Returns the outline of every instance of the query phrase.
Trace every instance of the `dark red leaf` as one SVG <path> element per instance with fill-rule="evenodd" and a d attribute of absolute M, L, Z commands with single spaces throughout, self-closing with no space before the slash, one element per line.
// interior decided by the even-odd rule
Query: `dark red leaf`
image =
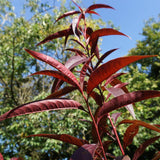
<path fill-rule="evenodd" d="M 54 92 L 50 95 L 45 98 L 46 99 L 51 99 L 60 98 L 60 97 L 72 92 L 73 91 L 77 89 L 77 87 L 69 86 L 67 86 L 62 89 L 58 90 Z"/>
<path fill-rule="evenodd" d="M 94 155 L 95 153 L 95 149 L 96 151 L 97 145 L 95 144 L 86 144 L 82 146 L 74 152 L 70 159 L 71 160 L 93 160 Z"/>
<path fill-rule="evenodd" d="M 64 36 L 67 37 L 70 35 L 73 35 L 72 27 L 70 26 L 69 28 L 61 31 L 59 31 L 50 35 L 36 45 L 38 46 L 45 43 L 57 38 L 64 37 Z"/>
<path fill-rule="evenodd" d="M 78 49 L 73 48 L 69 48 L 65 50 L 71 51 L 82 57 L 86 57 L 86 56 L 83 52 Z"/>
<path fill-rule="evenodd" d="M 126 131 L 123 138 L 123 145 L 124 151 L 128 145 L 132 144 L 133 139 L 136 134 L 137 134 L 139 130 L 139 126 L 135 124 L 133 124 L 129 126 Z"/>
<path fill-rule="evenodd" d="M 108 62 L 102 65 L 96 69 L 92 72 L 88 81 L 87 92 L 89 95 L 91 91 L 98 85 L 103 81 L 107 79 L 113 74 L 122 68 L 128 65 L 129 64 L 141 59 L 152 57 L 155 57 L 151 55 L 147 55 L 145 56 L 136 56 L 122 57 L 111 60 Z"/>
<path fill-rule="evenodd" d="M 26 136 L 28 137 L 44 137 L 58 140 L 71 144 L 75 145 L 80 147 L 81 146 L 85 144 L 88 144 L 88 141 L 74 137 L 70 135 L 64 134 L 58 134 L 60 135 L 54 134 L 37 134 L 33 135 Z"/>
<path fill-rule="evenodd" d="M 93 57 L 89 58 L 89 59 L 83 66 L 80 73 L 80 85 L 83 91 L 83 89 L 84 79 L 87 71 L 89 67 L 89 64 L 91 60 Z"/>
<path fill-rule="evenodd" d="M 61 19 L 68 16 L 81 13 L 80 11 L 71 11 L 64 13 L 64 14 L 57 18 L 57 21 L 56 19 L 55 23 Z"/>
<path fill-rule="evenodd" d="M 142 144 L 140 146 L 135 152 L 132 160 L 137 160 L 143 153 L 148 146 L 153 143 L 160 138 L 160 136 L 156 136 L 158 137 L 151 138 L 147 140 Z"/>
<path fill-rule="evenodd" d="M 93 93 L 92 91 L 90 95 L 100 107 L 101 105 L 102 107 L 102 105 L 104 101 L 104 100 L 103 96 L 101 96 L 97 93 L 93 91 Z"/>
<path fill-rule="evenodd" d="M 90 6 L 86 9 L 85 13 L 86 12 L 87 13 L 92 10 L 101 8 L 105 8 L 114 9 L 114 8 L 108 5 L 102 4 L 94 4 Z"/>
<path fill-rule="evenodd" d="M 80 86 L 78 81 L 72 72 L 64 66 L 64 65 L 53 58 L 44 54 L 30 50 L 26 49 L 25 50 L 35 58 L 44 62 L 45 62 L 50 65 L 54 67 L 64 74 L 64 75 L 73 81 L 78 87 L 80 90 Z"/>
<path fill-rule="evenodd" d="M 64 82 L 65 81 L 62 81 L 56 78 L 53 83 L 52 87 L 51 92 L 52 93 L 58 90 Z"/>
<path fill-rule="evenodd" d="M 99 16 L 100 16 L 97 12 L 91 10 L 89 11 L 86 12 L 90 14 L 95 14 Z"/>
<path fill-rule="evenodd" d="M 77 109 L 84 110 L 82 106 L 77 102 L 73 100 L 63 99 L 51 99 L 47 100 L 44 100 L 32 102 L 30 103 L 24 104 L 13 109 L 7 112 L 0 116 L 0 121 L 13 117 L 17 117 L 16 116 L 28 114 L 40 112 L 54 110 L 71 109 Z"/>
<path fill-rule="evenodd" d="M 101 56 L 94 68 L 95 70 L 97 68 L 100 63 L 102 63 L 103 60 L 109 55 L 113 52 L 117 50 L 118 48 L 117 49 L 113 49 L 108 51 Z"/>
<path fill-rule="evenodd" d="M 72 82 L 74 81 L 62 73 L 58 71 L 50 70 L 42 70 L 44 71 L 39 71 L 35 73 L 31 74 L 34 75 L 46 75 L 54 77 L 64 81 L 74 86 L 76 85 L 75 82 Z"/>
<path fill-rule="evenodd" d="M 160 97 L 160 91 L 134 91 L 136 92 L 127 93 L 114 98 L 107 102 L 103 104 L 104 105 L 100 108 L 99 115 L 100 116 L 106 115 L 108 113 L 116 109 L 126 106 L 126 105 L 134 103 L 140 101 L 147 99 L 156 97 Z"/>
<path fill-rule="evenodd" d="M 138 126 L 142 126 L 147 128 L 151 130 L 153 130 L 160 133 L 160 129 L 156 127 L 153 125 L 147 123 L 143 121 L 137 120 L 131 120 L 125 119 L 127 120 L 123 120 L 118 124 L 122 124 L 129 123 L 136 124 Z"/>

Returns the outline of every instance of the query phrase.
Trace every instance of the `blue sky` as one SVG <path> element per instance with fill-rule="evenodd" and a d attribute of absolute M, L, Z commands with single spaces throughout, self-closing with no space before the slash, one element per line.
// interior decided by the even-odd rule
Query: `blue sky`
<path fill-rule="evenodd" d="M 128 51 L 132 48 L 136 46 L 136 42 L 137 40 L 141 40 L 144 38 L 139 34 L 142 33 L 142 28 L 144 27 L 145 23 L 149 18 L 153 17 L 158 20 L 158 16 L 160 13 L 160 0 L 96 0 L 96 3 L 104 3 L 109 5 L 115 8 L 115 10 L 107 9 L 97 9 L 96 11 L 100 14 L 102 19 L 106 22 L 109 20 L 111 20 L 115 26 L 119 26 L 120 27 L 120 31 L 130 36 L 133 39 L 129 39 L 125 37 L 119 36 L 113 36 L 103 37 L 103 40 L 101 48 L 102 49 L 102 53 L 105 53 L 107 50 L 115 48 L 120 48 L 110 56 L 109 59 L 114 58 L 121 56 L 127 55 Z M 23 3 L 26 0 L 13 0 L 15 7 L 16 12 L 19 12 L 22 7 Z M 92 4 L 93 0 L 82 0 L 82 7 L 86 7 Z M 98 16 L 94 17 L 98 19 Z M 51 2 L 53 0 L 50 0 L 50 4 Z"/>

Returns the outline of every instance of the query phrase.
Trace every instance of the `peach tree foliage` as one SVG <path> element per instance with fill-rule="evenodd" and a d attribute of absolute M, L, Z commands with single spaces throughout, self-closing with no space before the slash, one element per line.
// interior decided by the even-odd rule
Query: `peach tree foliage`
<path fill-rule="evenodd" d="M 73 34 L 75 38 L 70 39 L 77 45 L 82 48 L 66 48 L 64 49 L 71 52 L 71 56 L 67 61 L 62 63 L 51 57 L 42 53 L 28 49 L 24 50 L 35 58 L 48 64 L 54 68 L 53 70 L 44 70 L 31 74 L 34 75 L 47 75 L 55 78 L 55 79 L 52 85 L 51 94 L 44 99 L 21 105 L 7 112 L 0 116 L 0 121 L 6 120 L 6 119 L 22 115 L 46 111 L 66 110 L 77 110 L 86 114 L 90 117 L 90 121 L 84 119 L 80 119 L 81 123 L 87 123 L 91 128 L 91 139 L 75 137 L 67 134 L 43 134 L 45 133 L 30 135 L 26 137 L 40 137 L 54 139 L 75 145 L 79 147 L 73 154 L 70 159 L 72 160 L 87 159 L 85 160 L 94 159 L 106 159 L 110 158 L 115 159 L 131 159 L 125 153 L 126 149 L 132 142 L 134 137 L 138 132 L 141 126 L 159 133 L 160 131 L 158 124 L 154 125 L 149 124 L 136 118 L 133 107 L 135 103 L 143 100 L 160 96 L 160 91 L 146 90 L 129 92 L 126 87 L 127 83 L 121 82 L 117 77 L 124 75 L 120 71 L 122 68 L 132 63 L 142 59 L 155 57 L 155 55 L 135 56 L 122 57 L 114 59 L 104 63 L 103 60 L 117 49 L 110 50 L 101 55 L 99 52 L 98 41 L 100 37 L 113 35 L 128 36 L 118 31 L 111 28 L 104 28 L 95 30 L 86 24 L 86 14 L 93 14 L 100 15 L 94 10 L 100 8 L 115 9 L 107 4 L 93 4 L 84 10 L 76 3 L 72 0 L 73 3 L 77 6 L 79 10 L 66 12 L 55 21 L 55 23 L 68 16 L 72 15 L 76 15 L 69 27 L 59 31 L 50 35 L 36 45 L 38 46 L 55 39 L 65 37 L 64 46 Z M 139 146 L 133 155 L 132 159 L 137 160 L 143 153 L 146 147 L 160 138 L 160 136 L 153 137 L 147 140 Z M 76 90 L 79 91 L 85 103 L 83 105 L 76 100 L 64 98 L 66 95 Z M 134 119 L 123 119 L 120 123 L 116 123 L 121 114 L 118 109 L 125 107 L 130 113 Z M 122 153 L 118 157 L 109 152 L 108 147 L 111 145 L 117 145 Z M 118 134 L 117 129 L 123 124 L 131 124 L 127 128 L 123 136 Z M 92 107 L 90 104 L 92 98 L 95 102 Z M 153 158 L 156 159 L 160 155 L 158 154 Z"/>

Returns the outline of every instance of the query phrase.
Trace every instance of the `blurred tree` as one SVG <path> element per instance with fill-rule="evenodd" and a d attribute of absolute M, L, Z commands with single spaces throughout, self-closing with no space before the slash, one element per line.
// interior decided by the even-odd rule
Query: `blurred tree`
<path fill-rule="evenodd" d="M 0 28 L 0 83 L 0 114 L 2 114 L 10 109 L 27 102 L 44 98 L 49 94 L 52 84 L 53 78 L 42 76 L 38 76 L 26 77 L 37 70 L 48 68 L 48 66 L 34 59 L 24 51 L 24 48 L 28 48 L 33 50 L 40 51 L 56 58 L 57 57 L 67 60 L 72 53 L 68 51 L 64 51 L 63 43 L 64 39 L 55 40 L 39 47 L 34 46 L 48 35 L 54 33 L 58 30 L 62 30 L 68 27 L 72 19 L 70 18 L 64 20 L 60 20 L 58 23 L 54 24 L 55 19 L 61 14 L 72 8 L 73 11 L 74 7 L 69 3 L 67 3 L 63 0 L 55 8 L 55 0 L 50 3 L 38 0 L 26 0 L 24 6 L 23 15 L 16 18 L 14 11 L 14 7 L 9 0 L 0 0 L 0 19 L 1 23 Z M 31 134 L 46 133 L 66 133 L 75 136 L 81 134 L 81 138 L 87 134 L 87 125 L 76 120 L 82 117 L 81 113 L 70 112 L 68 117 L 68 111 L 64 111 L 62 112 L 47 112 L 17 117 L 17 118 L 4 121 L 0 123 L 0 143 L 1 141 L 0 151 L 6 160 L 12 157 L 19 156 L 28 159 L 44 160 L 55 159 L 59 160 L 70 156 L 73 152 L 74 148 L 67 144 L 62 144 L 61 142 L 54 140 L 48 140 L 41 138 L 35 138 L 29 139 L 24 137 Z M 98 24 L 104 25 L 101 19 L 95 20 L 95 29 L 100 25 Z M 70 96 L 78 97 L 76 91 L 75 94 Z M 67 56 L 64 56 L 63 52 L 68 52 Z M 68 48 L 72 42 L 68 42 Z M 88 23 L 92 22 L 92 18 Z M 63 121 L 55 121 L 60 119 Z M 68 128 L 74 128 L 71 130 Z M 41 123 L 37 122 L 41 121 Z"/>

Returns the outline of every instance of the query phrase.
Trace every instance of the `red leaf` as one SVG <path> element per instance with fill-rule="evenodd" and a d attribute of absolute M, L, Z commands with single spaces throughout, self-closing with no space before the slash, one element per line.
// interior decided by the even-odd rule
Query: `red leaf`
<path fill-rule="evenodd" d="M 117 50 L 118 48 L 117 49 L 113 49 L 108 51 L 101 56 L 94 68 L 95 70 L 97 68 L 100 63 L 102 63 L 103 60 L 109 55 L 113 52 Z"/>
<path fill-rule="evenodd" d="M 24 104 L 13 109 L 7 112 L 0 116 L 0 121 L 13 117 L 15 117 L 21 115 L 29 114 L 34 113 L 45 111 L 55 110 L 68 109 L 79 109 L 84 110 L 82 106 L 77 102 L 73 100 L 63 99 L 52 99 L 50 100 L 45 100 L 37 101 L 25 104 Z"/>
<path fill-rule="evenodd" d="M 87 92 L 89 95 L 91 91 L 98 85 L 103 81 L 107 79 L 113 74 L 122 68 L 128 65 L 129 64 L 134 62 L 138 60 L 150 57 L 155 57 L 151 55 L 147 55 L 145 56 L 136 56 L 122 57 L 111 60 L 108 62 L 102 65 L 93 71 L 91 75 L 90 76 L 89 80 L 88 81 Z"/>
<path fill-rule="evenodd" d="M 74 152 L 70 159 L 71 160 L 93 160 L 94 155 L 95 153 L 95 149 L 96 151 L 97 145 L 95 144 L 86 144 L 82 146 Z"/>
<path fill-rule="evenodd" d="M 79 83 L 78 81 L 71 71 L 64 66 L 64 65 L 53 58 L 49 56 L 45 55 L 41 53 L 26 49 L 25 50 L 35 58 L 44 62 L 45 62 L 50 65 L 54 67 L 60 71 L 66 76 L 74 82 L 79 88 L 80 89 Z"/>
<path fill-rule="evenodd" d="M 77 43 L 84 49 L 85 49 L 87 48 L 83 45 L 84 44 L 79 41 L 75 39 L 69 39 L 75 41 Z"/>
<path fill-rule="evenodd" d="M 42 70 L 44 71 L 39 71 L 35 73 L 31 74 L 32 75 L 46 75 L 54 77 L 64 81 L 74 86 L 76 85 L 77 86 L 74 81 L 62 73 L 58 71 L 50 70 Z"/>
<path fill-rule="evenodd" d="M 104 98 L 97 93 L 93 91 L 94 92 L 91 92 L 90 96 L 92 97 L 99 106 L 103 106 L 102 105 L 104 101 Z"/>
<path fill-rule="evenodd" d="M 55 23 L 61 19 L 68 16 L 76 14 L 81 13 L 80 11 L 71 11 L 64 13 L 64 14 L 57 18 L 57 21 L 56 19 Z"/>
<path fill-rule="evenodd" d="M 95 14 L 99 16 L 100 16 L 97 12 L 91 10 L 89 11 L 86 12 L 90 14 Z"/>
<path fill-rule="evenodd" d="M 102 117 L 108 113 L 112 111 L 125 106 L 126 105 L 134 103 L 140 101 L 147 99 L 156 97 L 160 97 L 160 91 L 134 91 L 136 92 L 127 93 L 119 96 L 112 99 L 106 103 L 104 103 L 102 107 L 101 107 L 99 112 L 99 116 L 103 116 Z"/>
<path fill-rule="evenodd" d="M 123 138 L 123 145 L 124 151 L 128 145 L 132 144 L 133 139 L 136 134 L 138 133 L 139 129 L 138 125 L 134 124 L 133 124 L 129 126 L 126 131 Z"/>
<path fill-rule="evenodd" d="M 67 86 L 62 89 L 54 92 L 50 95 L 45 98 L 46 99 L 54 99 L 52 98 L 56 99 L 54 98 L 60 98 L 60 97 L 72 92 L 73 91 L 77 89 L 77 87 L 69 86 Z"/>
<path fill-rule="evenodd" d="M 94 4 L 90 6 L 86 9 L 85 13 L 86 12 L 87 13 L 92 10 L 102 8 L 107 8 L 114 9 L 114 8 L 108 5 L 102 4 Z"/>
<path fill-rule="evenodd" d="M 118 117 L 120 117 L 121 113 L 113 113 L 111 116 L 115 124 L 116 124 Z"/>
<path fill-rule="evenodd" d="M 37 134 L 33 135 L 26 136 L 28 137 L 44 137 L 58 140 L 71 144 L 78 146 L 81 146 L 85 144 L 87 144 L 89 143 L 85 140 L 74 137 L 70 135 L 64 134 L 56 135 L 58 134 Z"/>
<path fill-rule="evenodd" d="M 82 56 L 85 57 L 87 56 L 81 51 L 77 49 L 73 48 L 69 48 L 65 50 L 71 51 L 82 57 Z"/>
<path fill-rule="evenodd" d="M 4 160 L 3 157 L 3 156 L 0 152 L 0 160 Z"/>
<path fill-rule="evenodd" d="M 66 36 L 67 38 L 69 35 L 73 35 L 72 27 L 70 25 L 70 28 L 60 31 L 57 32 L 50 35 L 36 45 L 37 46 L 38 46 L 52 40 L 58 38 Z"/>
<path fill-rule="evenodd" d="M 147 140 L 142 144 L 140 146 L 135 152 L 132 160 L 137 160 L 143 153 L 148 146 L 153 143 L 160 138 L 160 136 L 158 136 Z"/>
<path fill-rule="evenodd" d="M 138 120 L 129 120 L 125 119 L 127 120 L 122 120 L 119 124 L 131 123 L 136 124 L 136 125 L 145 127 L 151 130 L 153 130 L 160 133 L 160 129 L 156 127 L 153 125 L 151 125 L 145 122 Z"/>
<path fill-rule="evenodd" d="M 89 69 L 89 64 L 91 60 L 93 57 L 89 58 L 89 59 L 83 66 L 80 73 L 80 85 L 83 91 L 83 89 L 84 80 L 88 67 Z"/>

